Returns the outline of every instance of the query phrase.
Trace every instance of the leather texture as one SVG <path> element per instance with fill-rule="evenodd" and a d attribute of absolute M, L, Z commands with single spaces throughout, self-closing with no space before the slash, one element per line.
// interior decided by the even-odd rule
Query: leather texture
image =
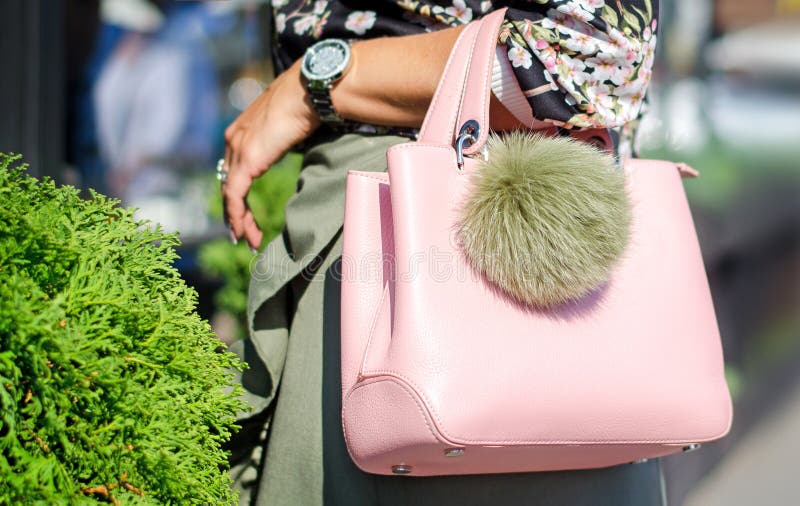
<path fill-rule="evenodd" d="M 467 27 L 456 44 L 420 134 L 420 141 L 393 146 L 387 153 L 388 173 L 350 172 L 347 178 L 342 266 L 342 422 L 349 453 L 358 467 L 370 473 L 392 474 L 392 466 L 410 466 L 412 476 L 536 471 L 603 467 L 677 452 L 687 445 L 715 440 L 729 432 L 733 410 L 724 375 L 720 337 L 697 238 L 680 177 L 692 173 L 687 168 L 667 161 L 631 160 L 624 167 L 634 211 L 629 247 L 606 286 L 574 304 L 546 311 L 513 303 L 470 268 L 454 237 L 459 208 L 470 187 L 470 176 L 480 165 L 470 157 L 459 169 L 453 144 L 455 132 L 466 119 L 477 119 L 483 129 L 471 152 L 480 151 L 488 131 L 489 79 L 496 35 L 503 17 L 502 9 Z"/>

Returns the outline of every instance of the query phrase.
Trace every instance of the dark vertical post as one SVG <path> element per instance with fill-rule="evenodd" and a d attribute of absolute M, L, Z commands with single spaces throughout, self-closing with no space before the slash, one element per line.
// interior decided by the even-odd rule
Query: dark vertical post
<path fill-rule="evenodd" d="M 63 53 L 64 49 L 63 18 L 63 2 L 47 0 L 3 0 L 0 4 L 0 151 L 21 153 L 31 165 L 31 173 L 36 176 L 48 175 L 58 180 L 63 172 Z"/>

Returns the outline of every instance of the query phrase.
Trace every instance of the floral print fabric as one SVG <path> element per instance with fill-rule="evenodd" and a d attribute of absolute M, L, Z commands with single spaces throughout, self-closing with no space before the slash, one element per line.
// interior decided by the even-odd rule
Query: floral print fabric
<path fill-rule="evenodd" d="M 327 0 L 273 0 L 276 39 L 276 62 L 280 71 L 302 55 L 307 47 L 319 39 L 333 37 L 352 39 L 419 33 L 467 23 L 495 9 L 509 7 L 497 42 L 504 45 L 511 66 L 535 118 L 566 128 L 612 128 L 621 126 L 638 118 L 651 75 L 657 38 L 658 0 L 519 0 L 497 1 L 457 0 L 447 1 L 399 0 L 344 1 Z"/>

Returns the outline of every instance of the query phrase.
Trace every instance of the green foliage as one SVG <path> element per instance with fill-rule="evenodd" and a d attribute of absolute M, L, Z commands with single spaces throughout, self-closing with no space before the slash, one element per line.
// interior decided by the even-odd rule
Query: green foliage
<path fill-rule="evenodd" d="M 178 238 L 132 218 L 133 211 L 118 207 L 118 202 L 93 192 L 91 200 L 82 200 L 73 187 L 57 187 L 50 179 L 39 182 L 24 174 L 24 166 L 14 167 L 18 157 L 0 156 L 0 396 L 0 504 L 234 504 L 236 497 L 230 488 L 226 455 L 221 447 L 235 427 L 235 413 L 244 408 L 232 383 L 232 370 L 242 364 L 215 339 L 208 324 L 195 313 L 196 293 L 186 286 L 172 265 Z"/>
<path fill-rule="evenodd" d="M 240 241 L 238 245 L 234 245 L 227 238 L 212 241 L 202 246 L 199 251 L 199 265 L 205 274 L 223 279 L 224 283 L 221 289 L 214 295 L 217 308 L 232 314 L 243 324 L 245 317 L 251 268 L 255 258 L 244 241 Z M 264 234 L 261 248 L 281 232 L 284 222 L 284 210 L 286 203 L 294 192 L 300 169 L 302 157 L 298 154 L 289 154 L 264 175 L 255 181 L 250 192 L 249 204 L 255 218 Z M 216 191 L 215 198 L 210 207 L 212 214 L 222 220 L 222 204 L 220 196 Z M 234 337 L 241 338 L 244 331 L 240 330 L 240 335 Z"/>

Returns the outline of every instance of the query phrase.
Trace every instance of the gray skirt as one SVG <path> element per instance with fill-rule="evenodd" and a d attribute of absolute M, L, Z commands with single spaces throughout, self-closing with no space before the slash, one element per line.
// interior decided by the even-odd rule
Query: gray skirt
<path fill-rule="evenodd" d="M 386 171 L 385 149 L 408 139 L 400 137 L 318 133 L 306 145 L 303 169 L 294 195 L 286 205 L 286 225 L 282 233 L 267 245 L 253 266 L 248 305 L 249 338 L 232 347 L 250 367 L 239 377 L 252 410 L 238 420 L 242 428 L 230 442 L 232 477 L 240 495 L 240 504 L 280 506 L 359 505 L 569 505 L 660 506 L 666 504 L 659 460 L 595 470 L 418 478 L 368 475 L 355 467 L 347 453 L 341 428 L 340 353 L 340 287 L 338 279 L 346 170 Z"/>

